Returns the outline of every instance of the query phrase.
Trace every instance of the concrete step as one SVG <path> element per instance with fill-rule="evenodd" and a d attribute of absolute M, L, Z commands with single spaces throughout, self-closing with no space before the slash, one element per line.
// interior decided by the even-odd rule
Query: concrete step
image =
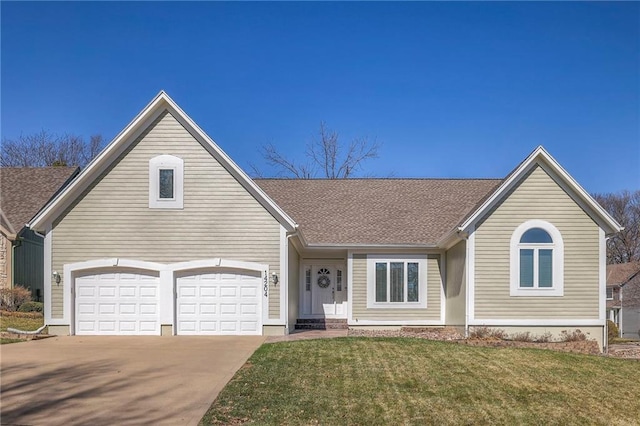
<path fill-rule="evenodd" d="M 294 329 L 303 330 L 318 330 L 341 329 L 348 329 L 348 327 L 346 319 L 329 319 L 320 318 L 316 319 L 298 319 Z"/>

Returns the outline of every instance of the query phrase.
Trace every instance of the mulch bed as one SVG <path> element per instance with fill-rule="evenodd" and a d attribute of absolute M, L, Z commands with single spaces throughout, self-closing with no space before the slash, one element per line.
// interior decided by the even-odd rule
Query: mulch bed
<path fill-rule="evenodd" d="M 597 342 L 588 340 L 572 342 L 552 342 L 542 343 L 492 339 L 467 339 L 455 329 L 450 327 L 438 328 L 416 327 L 403 327 L 399 329 L 387 330 L 349 329 L 348 336 L 373 337 L 408 337 L 442 341 L 448 341 L 471 346 L 528 348 L 547 349 L 575 353 L 601 355 Z M 605 356 L 628 359 L 640 359 L 640 341 L 639 343 L 611 345 L 608 352 Z"/>

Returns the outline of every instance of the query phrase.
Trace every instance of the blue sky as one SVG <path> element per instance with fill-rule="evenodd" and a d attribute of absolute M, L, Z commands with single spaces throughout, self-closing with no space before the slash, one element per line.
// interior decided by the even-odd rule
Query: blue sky
<path fill-rule="evenodd" d="M 162 88 L 246 171 L 251 163 L 261 166 L 260 146 L 270 142 L 293 158 L 301 159 L 307 142 L 316 134 L 321 120 L 346 140 L 366 135 L 383 143 L 379 158 L 368 162 L 361 174 L 404 177 L 503 177 L 541 143 L 589 193 L 640 189 L 640 3 L 549 2 L 341 3 L 286 2 L 282 3 L 157 2 L 19 3 L 2 1 L 1 6 L 1 134 L 4 139 L 43 130 L 84 135 L 101 134 L 110 141 Z"/>

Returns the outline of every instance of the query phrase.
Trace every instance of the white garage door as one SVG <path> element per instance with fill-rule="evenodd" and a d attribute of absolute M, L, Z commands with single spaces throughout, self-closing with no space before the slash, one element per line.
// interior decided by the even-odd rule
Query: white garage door
<path fill-rule="evenodd" d="M 177 291 L 176 309 L 177 313 L 177 333 L 184 335 L 258 335 L 262 334 L 261 319 L 261 278 L 259 273 L 225 271 L 216 273 L 203 273 L 177 277 L 176 281 Z"/>
<path fill-rule="evenodd" d="M 85 274 L 76 278 L 75 308 L 76 322 L 76 334 L 81 335 L 160 335 L 159 318 L 158 295 L 159 279 L 158 275 L 150 275 L 143 273 L 102 271 L 98 273 Z"/>

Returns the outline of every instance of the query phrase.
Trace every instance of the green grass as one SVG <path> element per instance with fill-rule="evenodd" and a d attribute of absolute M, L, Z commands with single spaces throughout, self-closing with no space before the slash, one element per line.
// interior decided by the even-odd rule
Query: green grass
<path fill-rule="evenodd" d="M 27 341 L 23 339 L 5 338 L 0 338 L 0 345 L 6 344 L 17 343 Z"/>
<path fill-rule="evenodd" d="M 640 416 L 640 362 L 532 349 L 500 349 L 462 346 L 451 343 L 399 338 L 376 339 L 364 338 L 341 338 L 278 343 L 262 345 L 222 391 L 202 420 L 201 424 L 235 424 L 239 423 L 276 424 L 376 425 L 423 424 L 453 425 L 468 424 L 528 424 L 551 425 L 592 424 L 637 424 Z"/>
<path fill-rule="evenodd" d="M 44 324 L 44 320 L 43 316 L 39 316 L 35 318 L 24 317 L 20 316 L 16 316 L 16 314 L 5 314 L 3 313 L 0 317 L 0 331 L 5 332 L 7 331 L 7 328 L 13 328 L 25 331 L 31 331 L 36 330 Z"/>

